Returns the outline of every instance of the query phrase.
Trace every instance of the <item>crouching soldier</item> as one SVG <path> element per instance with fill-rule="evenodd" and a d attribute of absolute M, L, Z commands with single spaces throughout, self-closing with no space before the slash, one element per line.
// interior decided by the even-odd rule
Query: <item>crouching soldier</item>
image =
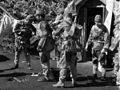
<path fill-rule="evenodd" d="M 72 22 L 72 13 L 68 13 L 61 24 L 60 23 L 61 27 L 60 26 L 61 30 L 60 29 L 58 33 L 55 34 L 60 34 L 60 35 L 62 39 L 61 46 L 60 59 L 59 59 L 57 64 L 59 65 L 57 65 L 60 69 L 59 75 L 59 79 L 58 83 L 54 84 L 53 83 L 53 87 L 64 87 L 65 85 L 65 81 L 66 75 L 70 73 L 67 73 L 68 65 L 70 68 L 71 75 L 72 81 L 72 85 L 73 87 L 77 85 L 76 80 L 77 76 L 76 67 L 76 53 L 77 55 L 75 48 L 75 39 L 74 41 L 73 36 L 69 35 L 69 34 L 73 20 Z"/>
<path fill-rule="evenodd" d="M 105 80 L 106 73 L 105 66 L 106 59 L 105 58 L 106 54 L 109 44 L 109 35 L 108 31 L 104 25 L 102 23 L 102 19 L 100 15 L 96 15 L 94 21 L 95 19 L 95 25 L 92 26 L 91 31 L 89 36 L 88 41 L 85 48 L 87 51 L 88 45 L 92 44 L 92 54 L 93 70 L 93 82 L 97 77 L 98 65 L 102 66 L 101 67 L 101 71 L 100 71 L 102 74 L 102 78 L 100 79 Z"/>
<path fill-rule="evenodd" d="M 21 51 L 23 50 L 25 54 L 27 65 L 28 63 L 28 69 L 31 69 L 30 58 L 30 54 L 28 50 L 28 49 L 30 45 L 30 38 L 34 35 L 36 34 L 36 28 L 32 25 L 33 17 L 32 15 L 28 15 L 25 20 L 26 21 L 21 21 L 17 23 L 14 29 L 15 39 L 15 57 L 14 61 L 15 65 L 15 68 L 18 68 L 19 67 L 19 63 L 20 55 Z"/>

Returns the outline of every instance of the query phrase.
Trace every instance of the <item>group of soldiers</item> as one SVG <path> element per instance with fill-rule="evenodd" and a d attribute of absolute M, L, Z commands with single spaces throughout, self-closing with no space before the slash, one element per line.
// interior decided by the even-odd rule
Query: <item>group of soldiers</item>
<path fill-rule="evenodd" d="M 76 86 L 77 85 L 76 80 L 77 76 L 76 69 L 77 57 L 77 53 L 75 49 L 75 44 L 76 40 L 74 35 L 74 38 L 73 36 L 69 34 L 73 23 L 73 18 L 72 13 L 68 13 L 66 16 L 61 19 L 56 23 L 57 22 L 52 23 L 57 26 L 58 26 L 57 30 L 52 30 L 51 26 L 50 25 L 45 19 L 45 14 L 42 12 L 40 12 L 35 15 L 36 16 L 28 15 L 25 20 L 18 22 L 15 26 L 13 32 L 14 30 L 15 38 L 15 59 L 14 61 L 15 65 L 15 69 L 19 67 L 19 60 L 21 51 L 23 50 L 25 54 L 27 65 L 28 63 L 28 69 L 31 69 L 30 54 L 29 49 L 31 44 L 35 43 L 38 41 L 36 48 L 39 54 L 40 58 L 41 65 L 43 70 L 42 73 L 43 77 L 41 77 L 37 80 L 40 81 L 47 81 L 54 80 L 54 77 L 51 71 L 50 66 L 50 53 L 54 48 L 58 49 L 58 48 L 55 48 L 56 47 L 56 45 L 60 48 L 60 49 L 55 51 L 59 52 L 58 56 L 59 58 L 57 61 L 57 65 L 60 69 L 60 72 L 59 79 L 58 83 L 53 85 L 53 87 L 62 87 L 66 86 L 64 84 L 67 73 L 68 66 L 70 67 L 72 82 L 72 86 Z M 35 24 L 33 25 L 34 20 L 35 18 L 37 23 L 35 26 Z M 59 43 L 57 42 L 58 38 L 60 41 Z M 34 19 L 32 18 L 34 17 Z M 57 40 L 56 39 L 57 38 Z"/>
<path fill-rule="evenodd" d="M 36 47 L 38 54 L 39 52 L 41 67 L 42 65 L 42 77 L 39 78 L 38 81 L 49 81 L 54 80 L 54 77 L 50 67 L 50 54 L 53 49 L 55 49 L 56 53 L 57 62 L 57 66 L 59 69 L 59 81 L 55 84 L 53 84 L 53 87 L 64 87 L 65 85 L 65 79 L 68 73 L 67 72 L 68 68 L 70 71 L 70 75 L 72 82 L 72 86 L 75 87 L 78 85 L 76 79 L 77 81 L 77 69 L 76 71 L 77 65 L 77 50 L 76 43 L 82 50 L 82 48 L 78 39 L 81 36 L 77 36 L 77 34 L 75 34 L 77 26 L 76 27 L 75 17 L 77 17 L 70 12 L 64 15 L 64 13 L 62 10 L 57 16 L 55 20 L 52 24 L 53 25 L 55 30 L 54 30 L 46 19 L 46 16 L 43 12 L 39 12 L 34 15 L 29 15 L 23 20 L 17 23 L 14 28 L 15 40 L 15 59 L 14 61 L 15 65 L 15 69 L 19 67 L 19 60 L 21 51 L 23 50 L 25 54 L 27 65 L 28 63 L 28 69 L 31 69 L 30 54 L 30 52 L 31 44 L 35 44 L 35 49 Z M 101 15 L 96 15 L 94 20 L 95 24 L 95 25 L 92 26 L 91 31 L 85 48 L 87 51 L 88 46 L 91 45 L 92 45 L 92 52 L 93 72 L 93 80 L 94 82 L 96 78 L 97 80 L 97 72 L 99 68 L 99 66 L 101 66 L 101 70 L 102 76 L 101 80 L 105 80 L 106 78 L 106 69 L 105 71 L 106 63 L 106 57 L 108 49 L 109 49 L 110 37 L 109 33 L 107 29 L 102 23 L 102 19 Z M 36 22 L 35 23 L 35 24 L 32 23 Z M 74 25 L 74 29 L 73 27 Z M 37 46 L 36 44 L 37 42 Z"/>

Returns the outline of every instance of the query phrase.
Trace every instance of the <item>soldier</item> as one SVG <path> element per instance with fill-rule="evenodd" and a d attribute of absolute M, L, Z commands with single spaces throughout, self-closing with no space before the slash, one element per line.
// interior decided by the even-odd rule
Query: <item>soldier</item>
<path fill-rule="evenodd" d="M 52 23 L 55 24 L 60 24 L 58 23 L 62 22 L 63 18 L 64 10 L 60 10 L 57 15 L 54 22 Z"/>
<path fill-rule="evenodd" d="M 30 43 L 30 37 L 31 37 L 36 34 L 36 29 L 32 24 L 33 16 L 32 15 L 28 15 L 25 20 L 26 21 L 21 21 L 17 23 L 14 29 L 15 39 L 15 58 L 14 62 L 15 64 L 15 68 L 18 68 L 19 66 L 19 61 L 21 50 L 24 50 L 25 55 L 28 66 L 28 69 L 31 69 L 30 59 L 30 55 L 28 51 L 28 50 Z"/>
<path fill-rule="evenodd" d="M 57 47 L 60 41 L 60 40 L 59 36 L 54 36 L 54 33 L 56 33 L 57 29 L 59 33 L 59 26 L 58 28 L 59 24 L 63 21 L 63 17 L 64 11 L 63 9 L 59 11 L 56 17 L 54 22 L 52 24 L 54 27 L 54 31 L 52 33 L 53 37 L 56 41 L 55 54 L 55 60 L 58 60 L 60 57 L 60 51 L 58 49 L 58 47 Z M 60 25 L 60 27 L 61 27 L 61 26 Z"/>
<path fill-rule="evenodd" d="M 118 56 L 116 57 L 119 58 L 115 61 L 113 62 L 117 63 L 114 65 L 117 65 L 117 69 L 116 72 L 117 70 L 116 75 L 116 85 L 120 85 L 120 15 L 117 16 L 118 19 L 116 21 L 117 22 L 115 26 L 114 32 L 115 36 L 114 34 L 115 38 L 117 38 L 118 42 L 118 47 L 117 48 L 118 52 Z M 118 23 L 117 21 L 118 20 Z"/>
<path fill-rule="evenodd" d="M 115 13 L 115 26 L 114 30 L 113 34 L 114 32 L 114 37 L 110 47 L 110 49 L 114 54 L 113 63 L 114 61 L 114 73 L 116 77 L 116 85 L 120 85 L 120 15 L 118 14 L 117 16 Z M 119 13 L 120 11 L 120 9 L 119 11 L 118 9 L 119 12 L 116 13 Z"/>
<path fill-rule="evenodd" d="M 38 17 L 40 21 L 38 25 L 38 29 L 36 34 L 39 39 L 40 39 L 38 45 L 37 49 L 39 52 L 40 59 L 42 68 L 43 70 L 42 69 L 43 73 L 42 71 L 43 76 L 38 79 L 38 81 L 45 81 L 54 80 L 53 74 L 52 73 L 50 69 L 50 53 L 51 51 L 54 47 L 54 45 L 51 45 L 52 39 L 52 30 L 49 25 L 47 21 L 45 19 L 45 15 L 42 11 L 41 13 L 39 13 L 37 17 Z"/>
<path fill-rule="evenodd" d="M 65 85 L 65 80 L 67 73 L 68 66 L 70 66 L 71 75 L 72 81 L 72 85 L 73 87 L 77 85 L 76 80 L 77 75 L 76 70 L 76 63 L 75 65 L 76 61 L 76 54 L 75 47 L 75 43 L 72 37 L 74 37 L 69 35 L 70 28 L 71 30 L 72 20 L 72 13 L 68 13 L 61 24 L 62 28 L 61 26 L 61 30 L 58 31 L 60 32 L 55 33 L 57 34 L 55 35 L 60 34 L 62 39 L 61 46 L 60 58 L 57 64 L 59 65 L 57 65 L 60 69 L 59 75 L 59 79 L 58 83 L 54 84 L 53 83 L 53 87 L 64 87 Z"/>
<path fill-rule="evenodd" d="M 45 41 L 47 36 L 53 37 L 52 36 L 52 30 L 50 26 L 45 19 L 45 14 L 41 12 L 42 13 L 39 13 L 38 17 L 41 17 L 37 19 L 40 21 L 38 25 L 39 31 L 38 29 L 36 34 L 38 35 L 36 36 L 40 38 L 40 40 L 38 44 L 38 48 L 37 46 L 38 51 L 41 51 L 44 46 Z"/>
<path fill-rule="evenodd" d="M 105 68 L 105 56 L 104 58 L 106 51 L 107 53 L 107 51 L 109 44 L 109 34 L 107 28 L 102 24 L 102 20 L 101 15 L 96 15 L 94 21 L 95 19 L 95 25 L 92 26 L 91 31 L 89 36 L 88 41 L 86 45 L 86 48 L 85 48 L 87 51 L 88 45 L 92 44 L 92 55 L 93 69 L 93 81 L 97 78 L 98 64 L 102 66 L 101 67 L 102 78 L 100 79 L 105 80 L 106 71 Z"/>

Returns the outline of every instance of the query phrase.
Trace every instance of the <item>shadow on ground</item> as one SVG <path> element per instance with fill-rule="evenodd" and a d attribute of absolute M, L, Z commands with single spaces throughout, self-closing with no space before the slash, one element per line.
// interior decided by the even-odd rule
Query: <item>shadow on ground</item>
<path fill-rule="evenodd" d="M 10 60 L 9 58 L 3 55 L 0 55 L 0 62 L 2 62 Z"/>
<path fill-rule="evenodd" d="M 98 87 L 111 86 L 115 86 L 115 77 L 106 77 L 106 80 L 102 81 L 100 77 L 97 78 L 96 81 L 93 81 L 93 77 L 91 76 L 84 76 L 80 74 L 78 74 L 77 82 L 78 80 L 78 86 L 76 87 Z M 59 70 L 57 69 L 52 69 L 53 74 L 56 80 L 58 81 L 59 79 Z M 69 74 L 68 74 L 66 78 L 66 81 L 71 81 L 70 74 Z M 64 87 L 67 88 L 73 88 L 70 86 L 66 86 L 68 87 Z M 81 82 L 86 82 L 84 84 L 82 83 L 81 85 Z M 68 72 L 69 73 L 69 70 Z"/>
<path fill-rule="evenodd" d="M 85 76 L 81 77 L 83 76 L 77 78 L 78 83 L 77 87 L 79 88 L 80 87 L 99 87 L 112 86 L 116 86 L 115 83 L 115 78 L 113 77 L 107 77 L 105 81 L 103 81 L 99 78 L 94 81 L 93 80 L 92 76 L 88 76 L 84 77 Z M 68 87 L 64 87 L 67 88 L 74 88 L 71 86 L 66 86 Z M 84 82 L 86 83 L 82 84 L 84 83 L 81 84 L 81 82 L 85 81 Z"/>
<path fill-rule="evenodd" d="M 32 74 L 30 73 L 18 72 L 13 72 L 13 73 L 1 74 L 0 73 L 0 77 L 19 77 L 24 76 Z"/>

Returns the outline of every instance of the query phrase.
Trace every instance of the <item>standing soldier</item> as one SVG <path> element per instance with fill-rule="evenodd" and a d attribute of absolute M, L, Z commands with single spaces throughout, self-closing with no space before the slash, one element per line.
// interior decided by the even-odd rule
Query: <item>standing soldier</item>
<path fill-rule="evenodd" d="M 28 47 L 30 44 L 30 39 L 29 41 L 30 37 L 31 37 L 36 34 L 36 28 L 32 25 L 33 17 L 32 15 L 28 15 L 25 20 L 26 21 L 21 21 L 17 23 L 14 29 L 15 39 L 15 58 L 14 62 L 15 64 L 15 68 L 18 68 L 19 66 L 19 61 L 21 50 L 24 50 L 25 55 L 28 66 L 28 69 L 31 69 L 30 58 L 30 54 L 28 50 L 29 47 Z"/>
<path fill-rule="evenodd" d="M 115 66 L 114 66 L 115 68 L 114 69 L 116 69 L 116 83 L 117 85 L 120 85 L 120 15 L 116 16 L 116 23 L 115 23 L 114 36 L 117 41 L 117 43 L 113 43 L 116 44 L 117 47 L 117 53 L 115 54 L 116 55 L 114 60 L 114 64 Z M 117 55 L 116 54 L 117 54 Z"/>
<path fill-rule="evenodd" d="M 60 57 L 60 51 L 57 49 L 59 48 L 58 45 L 60 41 L 60 37 L 55 35 L 54 37 L 54 33 L 56 33 L 58 29 L 58 33 L 59 31 L 59 25 L 63 20 L 63 16 L 64 10 L 62 10 L 60 11 L 59 12 L 56 17 L 54 23 L 53 21 L 54 31 L 52 33 L 53 37 L 56 41 L 55 45 L 56 43 L 55 48 L 55 60 L 58 60 Z M 61 26 L 60 25 L 60 27 L 61 27 Z"/>
<path fill-rule="evenodd" d="M 52 39 L 52 30 L 49 25 L 47 21 L 45 19 L 45 14 L 43 12 L 39 12 L 41 13 L 37 14 L 37 18 L 38 17 L 40 21 L 38 25 L 38 29 L 36 35 L 40 40 L 39 41 L 37 49 L 39 52 L 41 64 L 43 70 L 42 74 L 44 75 L 37 80 L 39 81 L 47 81 L 55 79 L 54 78 L 52 73 L 50 69 L 50 52 L 53 50 L 54 46 L 52 42 L 53 42 Z"/>
<path fill-rule="evenodd" d="M 58 83 L 54 84 L 53 87 L 64 87 L 65 85 L 65 80 L 67 73 L 68 66 L 70 66 L 70 68 L 72 79 L 72 85 L 73 87 L 77 85 L 76 80 L 77 75 L 76 70 L 76 56 L 75 43 L 75 39 L 74 41 L 73 36 L 69 35 L 70 29 L 71 29 L 72 21 L 72 13 L 68 13 L 61 24 L 61 28 L 62 27 L 60 31 L 55 34 L 60 34 L 62 39 L 61 46 L 60 58 L 57 64 L 59 65 L 57 65 L 60 69 L 59 75 L 59 79 Z"/>
<path fill-rule="evenodd" d="M 114 58 L 113 62 L 114 60 L 114 72 L 115 70 L 114 74 L 116 74 L 116 85 L 120 85 L 120 7 L 119 9 L 120 4 L 120 0 L 114 0 L 114 4 L 113 11 L 115 17 L 115 21 L 114 22 L 115 27 L 113 31 L 114 31 L 113 34 L 114 32 L 114 37 L 110 48 L 114 53 L 115 54 Z"/>
<path fill-rule="evenodd" d="M 106 62 L 105 58 L 105 54 L 107 51 L 109 44 L 109 34 L 107 28 L 102 24 L 102 20 L 101 15 L 96 15 L 94 21 L 95 19 L 95 25 L 92 26 L 91 31 L 89 36 L 88 41 L 86 45 L 86 48 L 85 48 L 87 51 L 88 45 L 90 45 L 91 43 L 92 47 L 92 55 L 93 69 L 93 81 L 97 78 L 98 64 L 101 65 L 102 69 L 101 71 L 102 75 L 102 78 L 100 79 L 105 80 L 106 73 L 105 66 L 105 62 Z"/>

